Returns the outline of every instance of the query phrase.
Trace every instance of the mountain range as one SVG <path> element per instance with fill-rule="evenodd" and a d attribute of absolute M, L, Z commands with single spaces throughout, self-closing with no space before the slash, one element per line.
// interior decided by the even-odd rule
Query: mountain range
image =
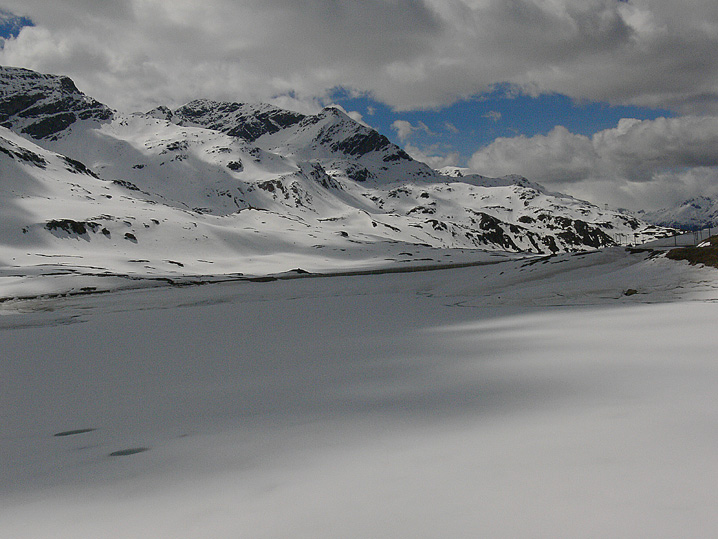
<path fill-rule="evenodd" d="M 26 69 L 5 67 L 0 68 L 0 229 L 3 244 L 0 277 L 57 272 L 170 278 L 174 275 L 268 274 L 292 270 L 320 271 L 465 261 L 483 255 L 499 256 L 587 251 L 620 243 L 637 243 L 670 235 L 672 231 L 623 212 L 606 210 L 587 202 L 548 190 L 520 176 L 490 178 L 453 168 L 437 171 L 414 159 L 385 136 L 332 107 L 310 116 L 269 105 L 196 100 L 174 110 L 163 106 L 145 113 L 120 113 L 81 92 L 69 77 L 40 74 Z"/>
<path fill-rule="evenodd" d="M 635 214 L 638 218 L 661 226 L 677 228 L 688 230 L 698 230 L 708 228 L 716 228 L 718 225 L 718 199 L 705 196 L 699 196 L 687 200 L 675 207 L 662 209 L 653 211 L 640 211 Z"/>

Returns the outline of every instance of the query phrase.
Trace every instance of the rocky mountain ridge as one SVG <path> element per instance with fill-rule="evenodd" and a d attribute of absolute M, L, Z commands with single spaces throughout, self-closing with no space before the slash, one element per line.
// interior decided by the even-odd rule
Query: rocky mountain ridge
<path fill-rule="evenodd" d="M 70 79 L 4 67 L 0 75 L 1 165 L 7 178 L 1 194 L 3 239 L 13 260 L 3 259 L 7 267 L 37 267 L 51 260 L 54 266 L 103 268 L 107 272 L 161 275 L 176 274 L 272 273 L 300 266 L 313 272 L 348 267 L 459 261 L 486 253 L 545 254 L 586 251 L 632 240 L 642 242 L 670 232 L 619 212 L 605 211 L 590 203 L 552 192 L 519 176 L 496 178 L 434 170 L 412 158 L 383 135 L 355 121 L 337 108 L 327 108 L 315 115 L 304 115 L 270 106 L 197 100 L 175 110 L 162 107 L 146 113 L 122 114 L 80 93 Z"/>
<path fill-rule="evenodd" d="M 110 120 L 114 112 L 108 107 L 81 93 L 69 77 L 40 74 L 24 68 L 0 67 L 0 125 L 38 140 L 56 137 L 75 123 L 82 120 Z"/>
<path fill-rule="evenodd" d="M 636 216 L 641 219 L 662 226 L 687 230 L 695 230 L 707 228 L 718 228 L 718 199 L 705 196 L 699 196 L 687 200 L 676 207 L 647 212 L 643 211 L 636 212 Z"/>

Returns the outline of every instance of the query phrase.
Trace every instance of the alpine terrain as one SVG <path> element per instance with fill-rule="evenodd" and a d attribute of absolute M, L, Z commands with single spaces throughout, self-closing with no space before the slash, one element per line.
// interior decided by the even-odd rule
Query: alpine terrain
<path fill-rule="evenodd" d="M 639 218 L 661 226 L 672 227 L 688 230 L 698 230 L 706 228 L 716 228 L 718 225 L 718 200 L 707 196 L 699 196 L 687 200 L 676 207 L 657 210 L 648 212 L 643 211 L 635 213 Z"/>
<path fill-rule="evenodd" d="M 163 106 L 146 113 L 125 114 L 111 109 L 79 91 L 70 78 L 5 67 L 0 69 L 0 196 L 3 251 L 0 260 L 1 282 L 12 285 L 19 275 L 68 275 L 140 277 L 175 279 L 183 276 L 262 275 L 298 270 L 309 272 L 473 261 L 519 254 L 550 254 L 591 250 L 621 243 L 639 243 L 670 234 L 669 230 L 546 189 L 519 176 L 489 178 L 452 169 L 437 171 L 417 161 L 378 132 L 352 119 L 337 108 L 327 108 L 315 115 L 305 115 L 268 105 L 195 100 L 173 111 Z"/>
<path fill-rule="evenodd" d="M 375 131 L 331 107 L 310 116 L 268 105 L 197 100 L 178 107 L 131 114 L 116 111 L 81 93 L 69 78 L 2 67 L 0 83 L 0 538 L 22 539 L 370 538 L 712 537 L 716 529 L 718 370 L 718 271 L 703 263 L 716 254 L 715 238 L 685 251 L 675 247 L 695 243 L 697 234 L 658 239 L 675 231 L 548 190 L 522 177 L 487 178 L 456 168 L 433 170 Z"/>

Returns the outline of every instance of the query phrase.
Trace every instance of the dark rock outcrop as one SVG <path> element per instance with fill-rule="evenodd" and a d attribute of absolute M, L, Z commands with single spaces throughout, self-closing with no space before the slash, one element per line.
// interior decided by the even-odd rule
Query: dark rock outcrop
<path fill-rule="evenodd" d="M 20 133 L 26 134 L 36 139 L 55 138 L 63 131 L 76 122 L 82 120 L 109 120 L 114 112 L 106 106 L 80 92 L 70 78 L 63 76 L 47 75 L 20 68 L 0 67 L 0 125 Z"/>
<path fill-rule="evenodd" d="M 299 113 L 285 110 L 269 105 L 252 105 L 241 103 L 219 102 L 207 100 L 195 100 L 181 107 L 172 113 L 175 121 L 191 125 L 195 125 L 223 132 L 231 136 L 242 138 L 248 142 L 252 142 L 265 134 L 272 134 L 302 121 L 306 117 Z"/>

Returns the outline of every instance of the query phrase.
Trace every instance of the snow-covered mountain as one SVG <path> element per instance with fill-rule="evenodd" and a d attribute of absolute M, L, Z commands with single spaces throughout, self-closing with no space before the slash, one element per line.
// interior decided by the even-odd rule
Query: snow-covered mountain
<path fill-rule="evenodd" d="M 669 208 L 648 212 L 639 211 L 636 214 L 639 218 L 647 222 L 654 223 L 660 226 L 678 228 L 688 230 L 694 230 L 718 226 L 718 200 L 707 196 L 700 196 L 687 200 L 675 208 Z"/>
<path fill-rule="evenodd" d="M 108 107 L 81 93 L 70 78 L 62 76 L 40 74 L 27 69 L 0 67 L 0 125 L 32 138 L 54 140 L 70 126 L 81 120 L 109 120 L 112 116 L 112 112 Z"/>
<path fill-rule="evenodd" d="M 336 108 L 328 108 L 315 115 L 305 115 L 268 105 L 194 101 L 173 111 L 163 106 L 147 113 L 126 114 L 114 111 L 80 92 L 70 79 L 13 68 L 0 68 L 0 148 L 3 260 L 5 268 L 59 266 L 135 275 L 270 273 L 301 267 L 310 271 L 416 262 L 441 262 L 468 251 L 548 253 L 588 250 L 621 242 L 649 240 L 670 233 L 625 214 L 603 210 L 587 202 L 553 193 L 521 177 L 490 178 L 453 171 L 435 171 L 415 160 L 381 134 L 357 122 Z"/>

